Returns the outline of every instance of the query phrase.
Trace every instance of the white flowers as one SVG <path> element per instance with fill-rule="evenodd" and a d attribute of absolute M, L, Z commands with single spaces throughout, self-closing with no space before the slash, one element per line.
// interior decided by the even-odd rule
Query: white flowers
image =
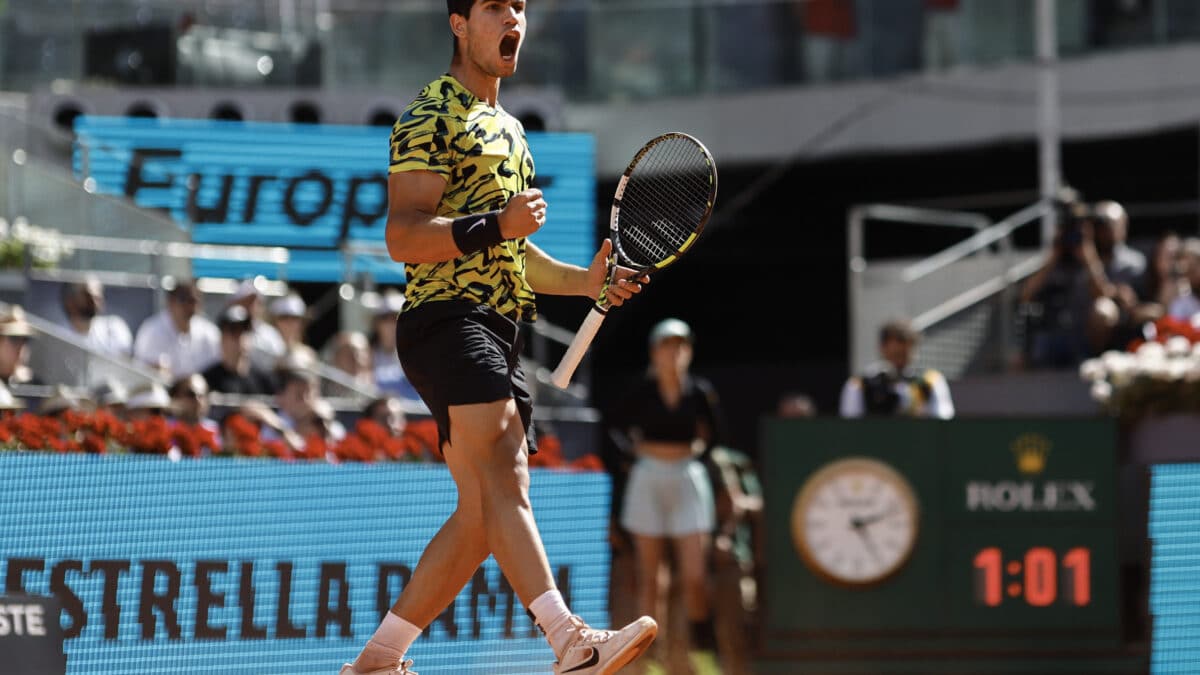
<path fill-rule="evenodd" d="M 1200 392 L 1200 342 L 1194 343 L 1184 335 L 1173 335 L 1163 342 L 1149 341 L 1142 344 L 1133 352 L 1108 351 L 1096 358 L 1086 360 L 1079 367 L 1079 376 L 1088 385 L 1091 397 L 1122 417 L 1135 418 L 1147 412 L 1178 411 L 1200 412 L 1197 403 Z"/>
<path fill-rule="evenodd" d="M 55 266 L 64 258 L 68 257 L 74 253 L 74 246 L 64 239 L 57 230 L 31 225 L 25 217 L 18 217 L 10 224 L 4 219 L 0 217 L 0 242 L 12 242 L 23 246 L 29 255 L 32 266 L 42 268 Z"/>

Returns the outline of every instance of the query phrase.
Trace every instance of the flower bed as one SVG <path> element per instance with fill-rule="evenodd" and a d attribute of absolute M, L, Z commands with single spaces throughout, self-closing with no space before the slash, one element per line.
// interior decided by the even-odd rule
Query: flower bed
<path fill-rule="evenodd" d="M 284 440 L 264 435 L 257 424 L 235 412 L 226 420 L 223 438 L 208 427 L 185 423 L 159 416 L 127 421 L 103 411 L 88 412 L 69 410 L 58 416 L 41 416 L 29 413 L 8 415 L 0 420 L 0 450 L 22 450 L 51 452 L 104 454 L 119 453 L 162 455 L 175 459 L 209 457 L 252 457 L 287 461 L 350 462 L 442 462 L 441 453 L 436 450 L 437 438 L 436 424 L 432 419 L 409 420 L 401 434 L 396 435 L 374 420 L 360 418 L 344 439 L 331 444 L 319 436 L 308 437 L 302 449 L 291 448 Z M 604 467 L 594 454 L 568 461 L 564 458 L 560 439 L 552 434 L 538 438 L 539 452 L 530 457 L 529 466 L 600 472 Z"/>

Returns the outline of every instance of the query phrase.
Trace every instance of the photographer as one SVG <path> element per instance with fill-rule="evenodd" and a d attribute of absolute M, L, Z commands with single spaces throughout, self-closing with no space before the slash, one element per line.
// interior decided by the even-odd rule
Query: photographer
<path fill-rule="evenodd" d="M 841 417 L 884 416 L 903 416 L 948 419 L 954 417 L 954 408 L 947 382 L 942 374 L 933 369 L 919 370 L 911 366 L 919 336 L 906 320 L 893 320 L 884 324 L 880 331 L 880 352 L 882 360 L 869 366 L 863 374 L 849 378 L 842 389 L 840 407 Z"/>
<path fill-rule="evenodd" d="M 1020 298 L 1027 323 L 1027 356 L 1029 365 L 1038 368 L 1071 368 L 1092 355 L 1128 340 L 1142 319 L 1143 305 L 1139 291 L 1147 265 L 1143 255 L 1125 244 L 1128 222 L 1124 208 L 1115 201 L 1102 201 L 1090 206 L 1078 199 L 1072 191 L 1059 200 L 1059 230 L 1042 266 L 1023 286 Z"/>

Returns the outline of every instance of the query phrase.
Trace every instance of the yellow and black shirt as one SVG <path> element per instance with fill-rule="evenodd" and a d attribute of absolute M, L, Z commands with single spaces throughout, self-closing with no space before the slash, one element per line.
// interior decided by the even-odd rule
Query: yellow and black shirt
<path fill-rule="evenodd" d="M 521 122 L 498 106 L 493 107 L 477 98 L 448 73 L 429 84 L 403 112 L 391 132 L 389 175 L 406 171 L 431 171 L 448 181 L 436 215 L 453 218 L 500 209 L 515 194 L 531 187 L 536 171 Z M 457 299 L 490 305 L 502 314 L 528 322 L 536 319 L 535 296 L 525 276 L 526 240 L 520 237 L 445 262 L 404 265 L 407 278 L 405 312 L 429 302 Z"/>

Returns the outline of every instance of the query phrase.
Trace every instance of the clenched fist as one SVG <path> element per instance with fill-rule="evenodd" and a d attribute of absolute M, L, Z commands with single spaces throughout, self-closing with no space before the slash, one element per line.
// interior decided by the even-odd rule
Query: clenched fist
<path fill-rule="evenodd" d="M 505 240 L 526 237 L 536 232 L 545 222 L 547 204 L 540 189 L 532 188 L 515 194 L 501 210 L 499 220 L 501 234 Z"/>

